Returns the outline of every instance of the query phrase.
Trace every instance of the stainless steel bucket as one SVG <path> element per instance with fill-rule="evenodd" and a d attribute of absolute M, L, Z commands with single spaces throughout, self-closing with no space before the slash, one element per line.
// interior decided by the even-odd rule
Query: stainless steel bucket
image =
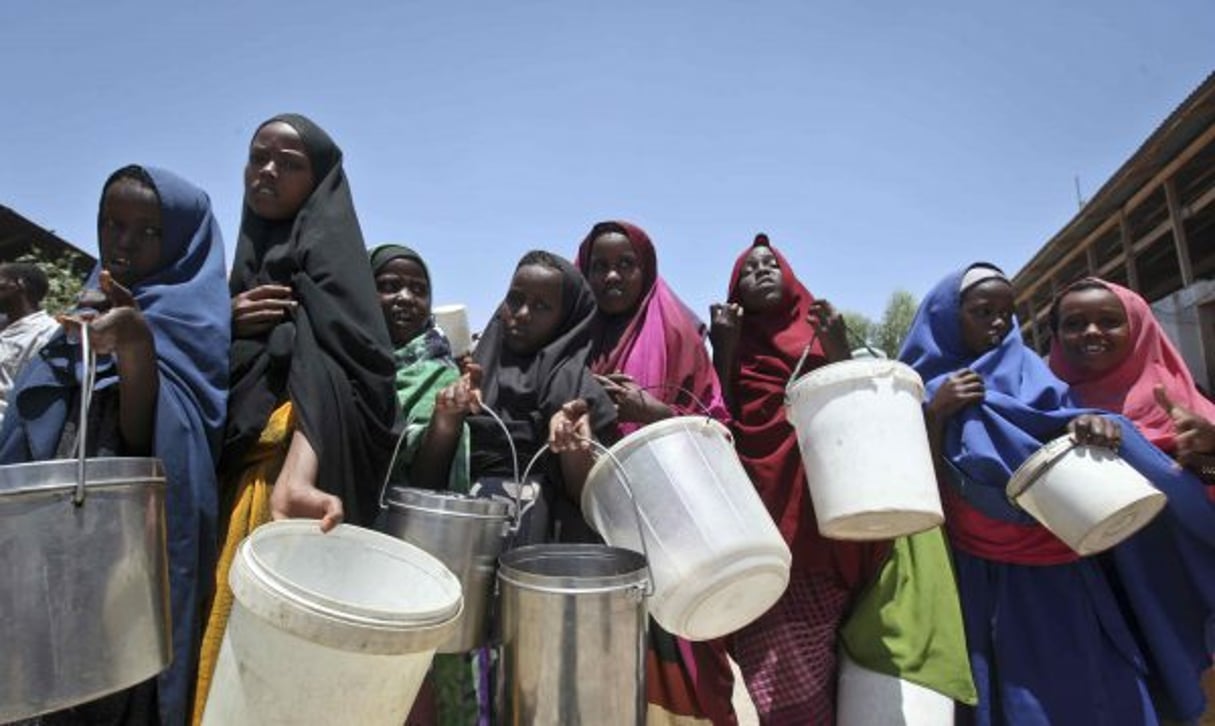
<path fill-rule="evenodd" d="M 85 487 L 78 492 L 79 461 L 71 459 L 0 467 L 0 645 L 0 722 L 22 719 L 89 701 L 145 681 L 169 665 L 171 653 L 164 508 L 165 481 L 160 461 L 147 458 L 101 458 L 87 460 Z"/>
<path fill-rule="evenodd" d="M 647 620 L 645 598 L 648 582 L 645 558 L 639 553 L 603 545 L 566 544 L 524 546 L 501 555 L 499 567 L 503 647 L 501 664 L 503 687 L 499 718 L 502 723 L 567 725 L 576 724 L 644 724 L 645 714 L 644 657 Z"/>
<path fill-rule="evenodd" d="M 464 612 L 457 630 L 437 650 L 441 653 L 456 653 L 469 651 L 486 643 L 489 638 L 489 620 L 497 559 L 503 548 L 510 526 L 509 506 L 504 502 L 470 497 L 455 493 L 434 491 L 405 487 L 392 487 L 387 498 L 387 509 L 380 527 L 383 532 L 415 545 L 440 560 L 460 580 L 464 597 Z"/>

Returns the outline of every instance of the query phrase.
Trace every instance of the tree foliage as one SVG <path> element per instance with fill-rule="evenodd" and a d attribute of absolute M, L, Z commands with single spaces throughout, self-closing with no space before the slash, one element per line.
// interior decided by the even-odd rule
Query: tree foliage
<path fill-rule="evenodd" d="M 18 257 L 16 261 L 36 264 L 44 271 L 48 278 L 48 292 L 42 303 L 43 308 L 53 315 L 61 314 L 74 308 L 76 301 L 83 286 L 87 273 L 82 271 L 87 267 L 88 262 L 86 258 L 68 253 L 56 255 L 36 246 L 30 251 Z"/>
<path fill-rule="evenodd" d="M 890 357 L 896 357 L 904 342 L 918 307 L 918 302 L 914 296 L 905 290 L 896 290 L 889 299 L 880 323 L 876 327 L 876 342 L 878 346 L 887 352 Z"/>
<path fill-rule="evenodd" d="M 863 314 L 853 311 L 841 311 L 849 331 L 850 343 L 854 349 L 869 347 L 881 352 L 892 358 L 897 356 L 909 329 L 919 303 L 912 294 L 904 290 L 896 290 L 890 297 L 880 321 L 875 322 Z"/>

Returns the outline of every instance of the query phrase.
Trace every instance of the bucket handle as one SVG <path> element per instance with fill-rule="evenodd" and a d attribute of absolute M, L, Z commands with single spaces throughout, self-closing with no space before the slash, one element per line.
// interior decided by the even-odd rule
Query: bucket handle
<path fill-rule="evenodd" d="M 647 391 L 654 391 L 659 390 L 668 391 L 672 390 L 687 395 L 695 405 L 699 412 L 709 419 L 713 418 L 712 414 L 708 407 L 695 393 L 684 387 L 677 384 L 662 382 L 657 383 L 644 386 L 640 386 L 640 390 Z M 687 411 L 675 407 L 674 404 L 666 404 L 678 412 L 687 414 Z"/>
<path fill-rule="evenodd" d="M 785 387 L 785 401 L 787 406 L 790 401 L 790 391 L 797 380 L 813 345 L 817 339 L 822 326 L 816 325 L 809 341 L 802 352 Z M 873 347 L 856 332 L 846 329 L 848 335 L 853 345 L 859 344 L 875 359 L 881 358 Z"/>
<path fill-rule="evenodd" d="M 382 511 L 387 509 L 386 496 L 392 473 L 402 444 L 407 436 L 409 426 L 405 426 L 398 437 L 384 477 L 378 499 L 379 507 Z M 522 482 L 519 478 L 519 462 L 517 450 L 508 428 L 500 417 L 489 407 L 482 403 L 481 410 L 491 416 L 503 431 L 511 452 L 511 459 L 516 482 L 522 487 Z"/>
<path fill-rule="evenodd" d="M 589 443 L 597 454 L 608 457 L 615 465 L 620 472 L 621 480 L 633 508 L 643 557 L 646 563 L 647 576 L 647 584 L 642 594 L 646 597 L 651 597 L 655 591 L 654 578 L 648 553 L 648 549 L 641 525 L 641 515 L 629 481 L 627 473 L 621 463 L 609 449 L 595 439 L 581 436 L 580 439 Z M 543 453 L 552 451 L 547 442 L 530 460 L 524 472 L 524 477 L 527 478 L 533 466 Z M 519 501 L 516 496 L 516 508 L 520 522 L 524 511 L 520 511 Z M 534 501 L 527 508 L 534 505 Z M 521 490 L 522 485 L 516 491 Z"/>
<path fill-rule="evenodd" d="M 77 480 L 72 500 L 75 506 L 80 507 L 84 504 L 86 487 L 87 435 L 89 408 L 95 385 L 96 369 L 96 355 L 91 343 L 87 321 L 81 321 L 79 328 L 82 370 L 77 441 Z"/>

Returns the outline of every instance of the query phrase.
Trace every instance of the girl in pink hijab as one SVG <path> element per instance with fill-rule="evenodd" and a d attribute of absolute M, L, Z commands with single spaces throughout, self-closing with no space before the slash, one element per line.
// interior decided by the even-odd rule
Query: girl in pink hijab
<path fill-rule="evenodd" d="M 1119 285 L 1094 278 L 1086 278 L 1066 288 L 1051 308 L 1051 323 L 1054 333 L 1049 364 L 1058 376 L 1068 383 L 1082 404 L 1124 414 L 1152 443 L 1198 474 L 1208 485 L 1215 480 L 1215 405 L 1199 391 L 1182 357 L 1165 335 L 1145 300 L 1134 292 Z"/>
<path fill-rule="evenodd" d="M 577 265 L 589 281 L 598 307 L 592 323 L 591 370 L 617 406 L 617 430 L 622 436 L 650 423 L 685 413 L 706 413 L 722 422 L 729 422 L 718 379 L 705 346 L 706 327 L 672 291 L 658 274 L 655 250 L 646 232 L 629 222 L 613 221 L 596 224 L 578 248 Z M 723 644 L 719 642 L 689 642 L 675 637 L 651 622 L 647 655 L 647 700 L 652 724 L 675 715 L 683 723 L 737 724 L 731 701 L 733 680 Z"/>

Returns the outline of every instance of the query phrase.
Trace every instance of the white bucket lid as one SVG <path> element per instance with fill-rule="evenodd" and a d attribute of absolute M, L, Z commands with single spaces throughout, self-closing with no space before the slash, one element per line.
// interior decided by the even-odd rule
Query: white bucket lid
<path fill-rule="evenodd" d="M 230 583 L 240 604 L 287 630 L 339 648 L 354 640 L 382 640 L 383 650 L 365 642 L 359 647 L 369 652 L 400 652 L 402 644 L 417 645 L 419 640 L 441 642 L 462 611 L 463 602 L 460 581 L 436 558 L 417 547 L 388 535 L 350 525 L 340 525 L 328 533 L 321 533 L 317 520 L 282 520 L 258 527 L 241 545 L 230 576 Z"/>

